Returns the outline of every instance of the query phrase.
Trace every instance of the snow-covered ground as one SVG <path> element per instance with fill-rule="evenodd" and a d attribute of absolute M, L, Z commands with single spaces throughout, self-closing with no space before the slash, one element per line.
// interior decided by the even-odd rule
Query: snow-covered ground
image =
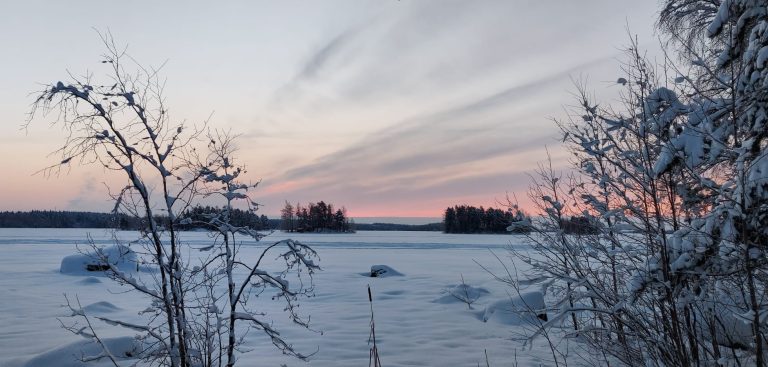
<path fill-rule="evenodd" d="M 281 366 L 363 366 L 367 364 L 370 311 L 366 288 L 369 284 L 373 291 L 378 345 L 383 365 L 388 366 L 485 366 L 485 349 L 491 366 L 534 365 L 548 365 L 550 351 L 545 340 L 538 340 L 525 348 L 518 339 L 527 320 L 505 316 L 498 306 L 510 299 L 511 290 L 493 279 L 477 262 L 502 271 L 491 250 L 507 261 L 506 246 L 521 246 L 522 237 L 503 235 L 452 235 L 430 232 L 360 232 L 355 234 L 290 234 L 291 238 L 313 245 L 320 255 L 323 271 L 316 275 L 316 296 L 301 302 L 301 312 L 311 315 L 313 332 L 290 325 L 280 303 L 265 297 L 256 300 L 260 309 L 265 310 L 285 337 L 304 353 L 316 352 L 307 363 L 283 356 L 263 337 L 256 332 L 250 333 L 246 344 L 253 351 L 243 355 L 239 366 Z M 105 313 L 114 317 L 138 320 L 137 311 L 146 308 L 147 300 L 135 293 L 120 293 L 124 289 L 100 276 L 63 274 L 59 271 L 62 258 L 75 253 L 77 244 L 84 244 L 87 232 L 100 244 L 112 244 L 111 234 L 103 230 L 61 229 L 0 229 L 0 366 L 77 366 L 71 351 L 80 349 L 83 340 L 62 329 L 57 318 L 68 315 L 63 294 L 75 297 L 93 313 Z M 480 296 L 471 308 L 452 297 L 445 297 L 447 288 L 457 289 L 462 275 L 472 296 Z M 367 277 L 372 265 L 388 265 L 403 276 Z M 131 336 L 129 331 L 100 324 L 97 331 L 104 337 Z M 257 256 L 262 244 L 250 243 L 243 247 L 242 256 L 247 260 Z M 206 233 L 184 233 L 185 240 L 193 244 L 204 244 L 207 240 Z M 289 236 L 276 232 L 261 242 L 269 243 Z M 118 238 L 131 239 L 135 233 L 120 232 Z"/>

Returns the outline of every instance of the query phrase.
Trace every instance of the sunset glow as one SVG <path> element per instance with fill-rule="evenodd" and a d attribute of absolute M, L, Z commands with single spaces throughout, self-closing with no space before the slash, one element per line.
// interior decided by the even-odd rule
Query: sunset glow
<path fill-rule="evenodd" d="M 523 1 L 494 2 L 428 1 L 241 2 L 213 3 L 146 2 L 103 15 L 96 1 L 51 2 L 43 6 L 30 2 L 7 4 L 0 23 L 4 53 L 0 113 L 0 210 L 43 209 L 109 211 L 108 188 L 121 187 L 121 178 L 93 165 L 74 164 L 56 177 L 34 173 L 57 161 L 48 155 L 60 145 L 65 132 L 48 126 L 49 118 L 36 119 L 27 129 L 22 129 L 35 90 L 68 74 L 103 76 L 100 58 L 103 48 L 95 30 L 108 31 L 143 65 L 161 66 L 166 82 L 165 92 L 172 119 L 198 125 L 210 117 L 209 127 L 240 133 L 238 159 L 248 167 L 248 180 L 262 183 L 254 193 L 265 214 L 275 217 L 284 203 L 327 201 L 347 208 L 352 216 L 439 217 L 445 207 L 457 204 L 500 206 L 512 194 L 527 208 L 527 174 L 550 153 L 556 166 L 564 168 L 569 156 L 559 147 L 558 132 L 549 118 L 562 115 L 561 103 L 568 101 L 573 79 L 588 78 L 598 95 L 612 97 L 618 69 L 614 60 L 627 39 L 626 26 L 651 48 L 655 42 L 651 32 L 656 2 L 623 1 L 555 3 Z"/>

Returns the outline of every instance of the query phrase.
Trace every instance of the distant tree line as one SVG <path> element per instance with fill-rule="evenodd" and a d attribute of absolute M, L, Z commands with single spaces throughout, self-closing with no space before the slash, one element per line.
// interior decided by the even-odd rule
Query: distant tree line
<path fill-rule="evenodd" d="M 568 219 L 563 219 L 561 226 L 563 232 L 567 234 L 586 235 L 592 235 L 600 233 L 599 223 L 597 223 L 584 216 L 572 216 Z"/>
<path fill-rule="evenodd" d="M 315 203 L 310 203 L 303 207 L 298 203 L 294 206 L 286 201 L 285 207 L 281 211 L 281 230 L 288 232 L 354 232 L 353 226 L 348 218 L 344 207 L 334 210 L 333 204 L 322 201 Z"/>
<path fill-rule="evenodd" d="M 487 208 L 464 205 L 459 205 L 446 208 L 443 219 L 444 233 L 527 233 L 531 231 L 531 220 L 524 212 L 514 207 L 507 209 Z"/>
<path fill-rule="evenodd" d="M 257 230 L 265 230 L 277 228 L 277 221 L 271 220 L 265 215 L 259 215 L 255 212 L 251 210 L 245 210 L 234 208 L 229 212 L 229 218 L 230 224 L 236 227 L 246 227 Z M 222 208 L 207 206 L 202 206 L 198 205 L 184 212 L 180 217 L 190 219 L 191 223 L 181 225 L 180 229 L 185 230 L 196 229 L 200 228 L 205 229 L 211 229 L 206 224 L 210 222 L 212 218 L 222 212 Z"/>
<path fill-rule="evenodd" d="M 61 211 L 38 210 L 24 212 L 20 211 L 6 211 L 0 212 L 0 228 L 115 228 L 129 230 L 142 228 L 143 224 L 142 219 L 124 214 L 101 213 L 93 212 Z"/>
<path fill-rule="evenodd" d="M 146 218 L 141 218 L 122 213 L 109 213 L 66 211 L 34 210 L 32 211 L 6 211 L 0 212 L 0 228 L 111 228 L 123 230 L 139 230 L 147 227 Z M 269 219 L 264 215 L 258 215 L 253 212 L 234 208 L 231 213 L 231 222 L 234 226 L 247 227 L 258 230 L 276 229 L 279 225 L 280 221 L 276 219 Z M 207 206 L 197 206 L 181 214 L 183 218 L 189 218 L 193 220 L 188 224 L 177 224 L 176 227 L 181 230 L 189 230 L 206 227 L 205 225 L 210 219 L 210 215 L 220 208 Z M 168 226 L 168 216 L 157 215 L 154 220 L 162 226 Z"/>
<path fill-rule="evenodd" d="M 8 211 L 0 212 L 0 228 L 113 228 L 123 230 L 138 230 L 146 228 L 147 222 L 145 218 L 141 218 L 121 213 L 117 214 L 109 213 L 66 211 L 35 210 L 33 211 Z M 232 209 L 232 223 L 236 226 L 246 226 L 259 230 L 281 229 L 288 228 L 292 225 L 295 232 L 312 232 L 317 230 L 308 228 L 305 224 L 313 221 L 298 218 L 303 216 L 305 207 L 299 206 L 301 215 L 297 216 L 295 212 L 292 219 L 270 219 L 265 216 L 239 209 Z M 433 223 L 416 225 L 406 224 L 381 223 L 353 224 L 342 209 L 346 225 L 338 226 L 338 219 L 329 221 L 333 225 L 324 231 L 339 231 L 333 228 L 347 228 L 340 231 L 347 232 L 356 230 L 377 231 L 443 231 L 443 223 Z M 182 214 L 182 218 L 190 218 L 193 223 L 176 225 L 179 230 L 191 230 L 205 228 L 204 224 L 210 220 L 209 215 L 217 208 L 208 206 L 197 206 Z M 164 226 L 168 224 L 168 218 L 164 216 L 155 216 L 156 222 Z M 320 207 L 319 203 L 314 207 Z"/>

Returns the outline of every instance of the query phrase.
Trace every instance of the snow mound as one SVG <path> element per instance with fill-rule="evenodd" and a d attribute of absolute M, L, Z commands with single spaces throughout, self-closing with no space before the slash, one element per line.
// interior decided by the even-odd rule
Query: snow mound
<path fill-rule="evenodd" d="M 77 282 L 78 284 L 85 285 L 98 284 L 102 283 L 100 279 L 92 276 L 85 278 Z"/>
<path fill-rule="evenodd" d="M 513 297 L 496 301 L 488 305 L 483 312 L 482 319 L 485 323 L 491 320 L 502 324 L 511 325 L 519 325 L 528 324 L 532 322 L 538 322 L 533 318 L 538 318 L 546 320 L 546 310 L 542 292 L 532 292 L 519 295 L 521 296 Z"/>
<path fill-rule="evenodd" d="M 451 285 L 445 288 L 443 292 L 444 295 L 432 301 L 435 303 L 447 304 L 452 303 L 472 303 L 481 297 L 490 293 L 487 289 L 480 287 L 476 287 L 466 284 L 459 284 L 455 285 Z"/>
<path fill-rule="evenodd" d="M 67 256 L 62 259 L 60 270 L 61 273 L 74 274 L 91 274 L 94 272 L 101 272 L 109 269 L 108 263 L 113 265 L 122 271 L 136 271 L 137 257 L 136 253 L 126 246 L 122 245 L 115 245 L 109 247 L 96 249 L 98 250 L 87 253 L 80 253 Z"/>
<path fill-rule="evenodd" d="M 51 366 L 64 367 L 80 367 L 84 366 L 82 359 L 96 356 L 103 355 L 102 347 L 96 342 L 89 340 L 80 340 L 42 353 L 28 360 L 22 367 L 47 367 Z M 121 360 L 137 358 L 140 352 L 140 345 L 134 337 L 118 337 L 101 339 L 106 347 L 116 359 Z M 102 360 L 109 361 L 105 356 Z"/>
<path fill-rule="evenodd" d="M 82 309 L 88 314 L 93 313 L 109 313 L 121 310 L 122 309 L 109 302 L 104 301 L 100 301 L 83 307 Z"/>
<path fill-rule="evenodd" d="M 369 273 L 363 273 L 363 275 L 370 277 L 379 277 L 400 276 L 405 275 L 386 265 L 372 265 Z"/>

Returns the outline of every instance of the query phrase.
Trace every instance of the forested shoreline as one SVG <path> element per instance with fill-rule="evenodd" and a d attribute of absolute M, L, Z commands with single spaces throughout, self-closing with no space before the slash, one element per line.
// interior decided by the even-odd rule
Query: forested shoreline
<path fill-rule="evenodd" d="M 142 228 L 144 221 L 140 218 L 121 213 L 119 214 L 93 212 L 43 210 L 35 210 L 31 211 L 0 211 L 0 228 L 114 228 L 122 230 L 138 230 Z M 379 223 L 351 223 L 353 230 L 372 231 L 443 231 L 442 223 L 414 224 Z M 263 230 L 274 230 L 280 228 L 282 219 L 268 218 L 262 215 L 256 217 L 260 225 L 252 228 Z M 197 212 L 193 209 L 194 218 L 202 221 L 202 216 L 205 212 L 204 208 Z M 203 227 L 198 226 L 187 225 L 183 228 L 188 230 Z"/>
<path fill-rule="evenodd" d="M 65 211 L 45 210 L 34 210 L 32 211 L 6 211 L 0 212 L 0 228 L 104 228 L 137 229 L 141 227 L 141 219 L 120 213 L 118 214 L 94 212 Z"/>

